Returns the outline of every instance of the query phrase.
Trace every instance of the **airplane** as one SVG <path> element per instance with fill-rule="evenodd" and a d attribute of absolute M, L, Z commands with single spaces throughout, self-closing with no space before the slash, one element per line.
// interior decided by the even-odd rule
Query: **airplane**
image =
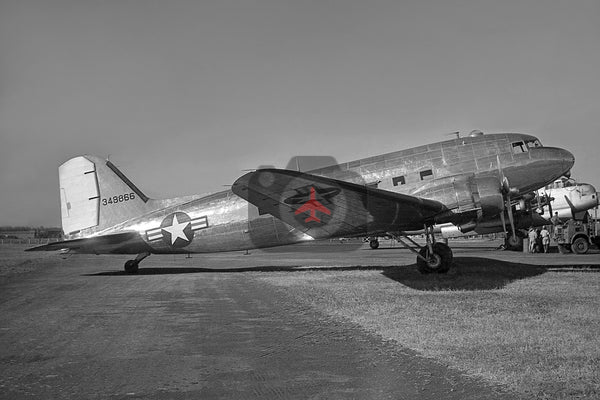
<path fill-rule="evenodd" d="M 324 206 L 316 198 L 315 188 L 311 186 L 310 191 L 309 200 L 303 205 L 295 211 L 295 214 L 299 214 L 304 213 L 309 210 L 310 216 L 304 220 L 305 222 L 309 222 L 313 221 L 318 222 L 322 221 L 316 217 L 316 211 L 318 211 L 330 215 L 331 211 Z"/>
<path fill-rule="evenodd" d="M 588 210 L 598 207 L 599 203 L 598 194 L 594 186 L 586 183 L 579 183 L 572 179 L 564 176 L 543 188 L 536 191 L 536 206 L 540 215 L 544 215 L 546 208 L 548 211 L 548 219 L 557 214 L 559 219 L 563 222 L 570 219 L 582 220 L 586 218 Z"/>
<path fill-rule="evenodd" d="M 61 219 L 65 240 L 33 248 L 27 251 L 57 250 L 97 254 L 138 254 L 124 264 L 125 272 L 136 273 L 141 261 L 151 254 L 194 253 L 244 250 L 276 246 L 323 238 L 389 235 L 396 238 L 417 255 L 417 267 L 423 273 L 446 273 L 452 264 L 452 251 L 448 246 L 435 240 L 433 225 L 450 222 L 466 233 L 479 223 L 506 213 L 514 234 L 513 203 L 524 193 L 529 193 L 568 173 L 575 162 L 573 155 L 565 149 L 543 146 L 535 136 L 517 133 L 485 134 L 476 132 L 471 135 L 304 172 L 271 168 L 252 171 L 237 179 L 230 189 L 204 196 L 198 195 L 162 200 L 150 199 L 125 176 L 111 161 L 89 155 L 72 158 L 59 167 Z M 305 216 L 299 209 L 312 198 L 331 212 L 321 214 L 318 222 Z M 404 232 L 423 228 L 426 234 L 426 246 L 421 246 L 410 239 Z"/>
<path fill-rule="evenodd" d="M 503 248 L 510 250 L 522 250 L 522 239 L 526 237 L 528 228 L 554 224 L 551 218 L 556 213 L 562 222 L 571 219 L 584 220 L 588 215 L 588 210 L 599 207 L 598 194 L 592 185 L 585 183 L 579 183 L 570 178 L 562 177 L 544 188 L 537 190 L 531 194 L 527 194 L 514 204 L 514 224 L 517 231 L 517 236 L 507 236 Z M 444 239 L 462 237 L 472 235 L 482 235 L 502 232 L 507 233 L 505 224 L 499 215 L 497 218 L 492 218 L 478 222 L 472 231 L 463 233 L 459 228 L 451 223 L 434 226 L 434 232 L 440 234 Z M 368 238 L 371 248 L 375 249 L 379 247 L 378 238 Z M 409 234 L 420 234 L 423 232 L 417 231 Z M 504 221 L 508 218 L 505 211 Z"/>

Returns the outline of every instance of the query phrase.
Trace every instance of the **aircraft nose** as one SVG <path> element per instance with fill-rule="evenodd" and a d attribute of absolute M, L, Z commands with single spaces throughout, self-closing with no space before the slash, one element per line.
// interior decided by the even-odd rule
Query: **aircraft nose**
<path fill-rule="evenodd" d="M 532 149 L 530 152 L 532 160 L 535 160 L 539 162 L 540 173 L 550 179 L 555 179 L 562 176 L 570 176 L 570 171 L 574 164 L 575 158 L 573 154 L 567 150 L 555 147 L 540 147 Z"/>
<path fill-rule="evenodd" d="M 566 168 L 567 166 L 568 170 L 570 170 L 574 164 L 575 160 L 575 158 L 573 154 L 567 150 L 563 149 L 559 149 L 562 151 L 562 161 Z"/>
<path fill-rule="evenodd" d="M 561 166 L 563 171 L 563 175 L 568 176 L 570 175 L 570 171 L 573 166 L 575 162 L 575 158 L 573 154 L 569 151 L 561 148 L 552 148 L 553 154 L 553 158 L 557 164 Z"/>

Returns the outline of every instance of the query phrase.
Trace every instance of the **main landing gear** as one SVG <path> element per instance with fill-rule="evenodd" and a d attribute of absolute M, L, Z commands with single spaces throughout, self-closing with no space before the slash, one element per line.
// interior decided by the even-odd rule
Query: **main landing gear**
<path fill-rule="evenodd" d="M 139 267 L 139 263 L 144 259 L 150 255 L 150 253 L 140 253 L 135 259 L 131 260 L 129 260 L 124 264 L 124 268 L 127 273 L 133 274 L 138 272 Z"/>
<path fill-rule="evenodd" d="M 393 237 L 406 248 L 413 252 L 417 255 L 417 265 L 418 269 L 422 274 L 437 273 L 447 273 L 451 267 L 453 259 L 453 253 L 449 246 L 440 242 L 435 242 L 432 226 L 425 226 L 426 245 L 421 246 L 405 234 L 400 236 L 392 233 L 387 233 Z M 404 243 L 404 239 L 410 242 L 411 244 Z M 415 247 L 421 249 L 417 251 Z"/>

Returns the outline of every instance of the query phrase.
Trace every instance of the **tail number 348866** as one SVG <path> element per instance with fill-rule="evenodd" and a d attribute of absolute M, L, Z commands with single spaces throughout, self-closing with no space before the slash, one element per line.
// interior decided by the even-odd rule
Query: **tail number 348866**
<path fill-rule="evenodd" d="M 103 198 L 102 201 L 102 205 L 105 206 L 112 204 L 116 204 L 136 199 L 135 198 L 135 194 L 133 193 L 127 193 L 129 194 L 124 194 L 112 196 L 113 197 Z"/>

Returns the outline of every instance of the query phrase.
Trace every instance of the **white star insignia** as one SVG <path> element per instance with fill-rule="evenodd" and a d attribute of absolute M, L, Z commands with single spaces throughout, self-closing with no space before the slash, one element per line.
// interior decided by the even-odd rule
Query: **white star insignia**
<path fill-rule="evenodd" d="M 185 234 L 184 231 L 190 223 L 190 221 L 180 223 L 177 217 L 177 213 L 173 217 L 172 225 L 168 227 L 161 228 L 171 234 L 171 244 L 174 245 L 178 237 L 188 242 L 189 240 Z"/>

